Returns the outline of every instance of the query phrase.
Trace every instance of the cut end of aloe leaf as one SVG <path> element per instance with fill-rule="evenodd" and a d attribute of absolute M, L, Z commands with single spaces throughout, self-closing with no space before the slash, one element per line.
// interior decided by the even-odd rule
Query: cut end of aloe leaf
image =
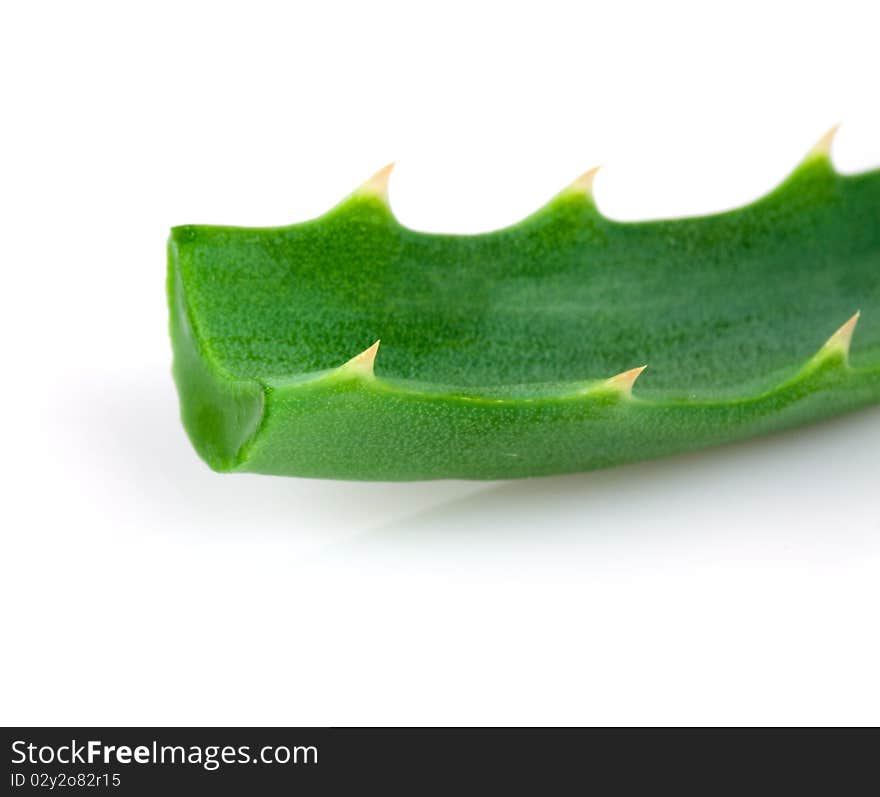
<path fill-rule="evenodd" d="M 596 168 L 580 176 L 552 202 L 516 225 L 481 235 L 436 235 L 405 228 L 388 211 L 389 164 L 323 217 L 286 227 L 246 228 L 192 225 L 174 228 L 169 245 L 168 289 L 174 362 L 183 422 L 198 453 L 216 470 L 352 479 L 513 478 L 593 469 L 714 445 L 795 426 L 880 401 L 880 171 L 848 176 L 837 174 L 829 158 L 835 128 L 823 137 L 787 180 L 760 200 L 734 211 L 700 218 L 621 223 L 602 216 L 592 199 Z"/>

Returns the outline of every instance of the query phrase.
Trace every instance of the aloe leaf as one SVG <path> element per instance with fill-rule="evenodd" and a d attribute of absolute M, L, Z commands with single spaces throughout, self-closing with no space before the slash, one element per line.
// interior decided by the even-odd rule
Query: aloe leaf
<path fill-rule="evenodd" d="M 688 219 L 624 223 L 608 219 L 595 206 L 589 172 L 528 218 L 508 228 L 481 235 L 437 235 L 410 230 L 396 221 L 388 206 L 386 169 L 321 218 L 291 226 L 264 228 L 190 225 L 173 228 L 169 244 L 168 288 L 174 361 L 183 421 L 196 450 L 216 470 L 351 479 L 512 478 L 592 469 L 714 445 L 811 422 L 880 400 L 880 170 L 846 177 L 832 167 L 827 136 L 780 186 L 755 203 L 727 213 Z"/>

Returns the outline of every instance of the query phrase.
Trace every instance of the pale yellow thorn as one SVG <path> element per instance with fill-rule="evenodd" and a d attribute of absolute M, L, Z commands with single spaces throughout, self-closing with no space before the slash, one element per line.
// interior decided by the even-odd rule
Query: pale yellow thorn
<path fill-rule="evenodd" d="M 361 185 L 355 193 L 362 196 L 373 196 L 388 204 L 388 188 L 391 174 L 396 162 L 392 162 L 387 165 L 378 171 Z"/>
<path fill-rule="evenodd" d="M 599 165 L 585 172 L 574 180 L 568 187 L 567 191 L 574 193 L 580 193 L 589 197 L 593 197 L 593 186 L 595 178 L 602 165 Z"/>
<path fill-rule="evenodd" d="M 842 352 L 844 357 L 848 357 L 852 339 L 860 315 L 860 311 L 854 314 L 850 319 L 833 334 L 823 346 L 821 351 L 826 354 L 835 351 Z"/>
<path fill-rule="evenodd" d="M 340 370 L 370 378 L 374 377 L 374 365 L 380 341 L 378 340 L 368 348 L 345 363 Z"/>
<path fill-rule="evenodd" d="M 632 394 L 632 388 L 638 378 L 648 365 L 639 367 L 628 370 L 606 380 L 606 385 L 620 392 L 629 398 Z"/>
<path fill-rule="evenodd" d="M 830 156 L 834 139 L 841 125 L 838 123 L 825 133 L 813 147 L 808 154 L 808 157 L 822 157 L 829 158 Z"/>

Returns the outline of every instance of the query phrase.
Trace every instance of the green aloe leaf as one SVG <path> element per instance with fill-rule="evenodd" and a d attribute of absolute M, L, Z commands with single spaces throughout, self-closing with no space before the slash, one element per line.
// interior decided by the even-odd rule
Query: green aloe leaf
<path fill-rule="evenodd" d="M 216 470 L 352 479 L 509 478 L 586 470 L 713 445 L 806 423 L 880 400 L 880 170 L 851 176 L 836 173 L 829 158 L 830 135 L 817 146 L 786 181 L 762 199 L 735 211 L 692 219 L 623 223 L 605 218 L 595 207 L 588 173 L 530 217 L 511 227 L 486 234 L 461 236 L 418 233 L 399 224 L 388 207 L 386 169 L 320 219 L 284 227 L 179 226 L 170 234 L 168 283 L 174 368 L 185 426 L 198 453 Z"/>

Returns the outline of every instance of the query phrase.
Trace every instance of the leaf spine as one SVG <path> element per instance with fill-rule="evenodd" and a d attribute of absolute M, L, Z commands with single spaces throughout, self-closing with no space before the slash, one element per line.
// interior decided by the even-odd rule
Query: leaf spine
<path fill-rule="evenodd" d="M 585 172 L 570 183 L 566 190 L 566 193 L 577 193 L 589 198 L 593 198 L 593 187 L 595 178 L 601 167 L 601 164 Z"/>
<path fill-rule="evenodd" d="M 631 398 L 633 386 L 640 375 L 648 367 L 645 365 L 625 371 L 610 378 L 603 384 L 619 392 L 626 398 Z"/>
<path fill-rule="evenodd" d="M 827 356 L 837 353 L 842 354 L 845 362 L 848 362 L 849 353 L 852 339 L 857 323 L 860 317 L 860 311 L 858 311 L 833 334 L 823 346 L 819 353 L 820 356 Z"/>
<path fill-rule="evenodd" d="M 391 173 L 396 163 L 392 161 L 369 178 L 357 188 L 354 195 L 363 197 L 365 196 L 377 198 L 385 205 L 389 205 L 389 194 L 388 189 Z"/>
<path fill-rule="evenodd" d="M 833 143 L 840 126 L 839 123 L 831 127 L 814 145 L 808 153 L 806 159 L 819 158 L 829 159 L 831 154 Z"/>
<path fill-rule="evenodd" d="M 355 375 L 365 379 L 375 379 L 374 365 L 380 343 L 378 339 L 374 344 L 348 361 L 338 369 L 338 372 L 344 373 L 350 375 Z"/>

